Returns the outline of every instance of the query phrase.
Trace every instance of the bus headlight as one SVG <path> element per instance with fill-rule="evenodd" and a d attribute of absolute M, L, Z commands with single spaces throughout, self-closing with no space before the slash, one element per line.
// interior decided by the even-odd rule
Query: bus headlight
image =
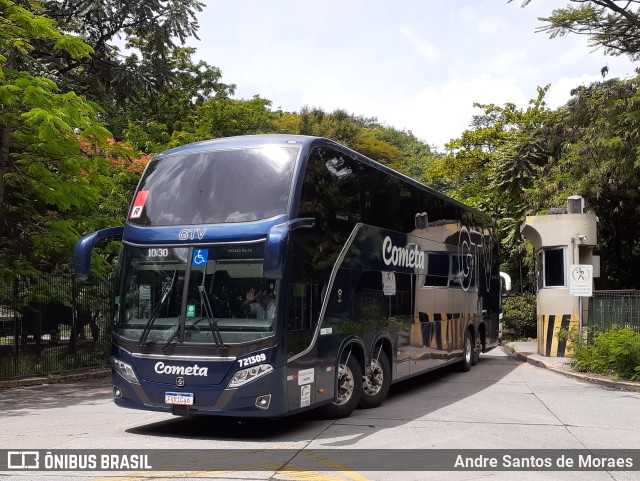
<path fill-rule="evenodd" d="M 121 374 L 124 378 L 130 382 L 139 383 L 139 382 L 132 367 L 128 364 L 120 360 L 115 357 L 111 357 L 111 361 L 112 365 L 117 372 Z"/>
<path fill-rule="evenodd" d="M 236 372 L 228 385 L 228 388 L 235 388 L 245 384 L 254 380 L 270 372 L 274 369 L 272 365 L 268 364 L 261 364 L 263 365 L 254 366 Z"/>

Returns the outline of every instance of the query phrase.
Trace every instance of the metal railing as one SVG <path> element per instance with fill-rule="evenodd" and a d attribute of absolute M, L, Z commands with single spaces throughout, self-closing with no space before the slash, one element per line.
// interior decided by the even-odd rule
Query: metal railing
<path fill-rule="evenodd" d="M 0 379 L 28 375 L 42 375 L 81 368 L 108 366 L 110 339 L 109 320 L 112 314 L 112 280 L 95 277 L 88 283 L 77 283 L 71 274 L 63 275 L 40 274 L 36 276 L 0 276 Z"/>
<path fill-rule="evenodd" d="M 614 327 L 631 329 L 640 335 L 640 291 L 636 290 L 624 290 L 620 291 L 595 291 L 589 301 L 589 308 L 588 325 L 591 329 L 596 328 L 602 330 L 610 329 Z"/>

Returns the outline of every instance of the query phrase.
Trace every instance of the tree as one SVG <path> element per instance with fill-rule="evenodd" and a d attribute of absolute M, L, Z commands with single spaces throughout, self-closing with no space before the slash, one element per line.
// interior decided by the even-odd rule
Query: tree
<path fill-rule="evenodd" d="M 53 80 L 23 69 L 28 67 L 36 70 L 43 65 L 33 55 L 35 42 L 45 39 L 53 44 L 55 50 L 71 58 L 84 58 L 91 54 L 91 48 L 77 38 L 61 33 L 54 22 L 37 13 L 38 4 L 32 4 L 33 12 L 9 0 L 0 0 L 0 174 L 0 268 L 21 272 L 43 263 L 52 264 L 67 261 L 70 246 L 77 237 L 77 217 L 89 212 L 100 197 L 100 189 L 105 181 L 104 172 L 106 160 L 98 146 L 109 150 L 108 140 L 109 133 L 98 120 L 99 107 L 71 91 L 62 91 Z"/>
<path fill-rule="evenodd" d="M 605 53 L 612 55 L 628 55 L 633 61 L 640 60 L 640 0 L 570 0 L 578 6 L 568 5 L 563 8 L 555 9 L 549 17 L 539 18 L 547 24 L 537 30 L 550 34 L 550 38 L 561 37 L 571 33 L 588 36 L 591 47 L 596 48 L 603 48 Z M 521 3 L 523 7 L 529 4 L 532 0 L 525 0 Z M 510 4 L 514 0 L 509 0 Z"/>
<path fill-rule="evenodd" d="M 45 0 L 45 14 L 56 21 L 62 31 L 69 32 L 78 36 L 94 50 L 90 58 L 61 55 L 51 50 L 49 42 L 39 42 L 38 57 L 45 61 L 58 76 L 60 85 L 84 94 L 92 100 L 104 99 L 106 95 L 116 99 L 126 98 L 140 91 L 157 91 L 174 80 L 170 66 L 165 64 L 177 42 L 183 44 L 188 37 L 195 37 L 199 27 L 196 18 L 196 12 L 200 12 L 204 4 L 196 0 L 111 0 L 107 2 L 99 0 Z M 114 42 L 118 37 L 124 37 L 126 47 L 135 51 L 124 58 Z"/>
<path fill-rule="evenodd" d="M 277 131 L 274 121 L 278 114 L 269 109 L 271 102 L 256 95 L 250 100 L 236 100 L 221 94 L 194 107 L 193 111 L 182 121 L 176 123 L 176 129 L 172 133 L 170 141 L 163 148 L 175 147 L 187 143 L 231 136 L 270 133 Z"/>
<path fill-rule="evenodd" d="M 189 37 L 197 37 L 198 24 L 195 16 L 205 5 L 197 0 L 114 0 L 107 2 L 99 0 L 44 0 L 44 15 L 56 20 L 62 31 L 77 35 L 91 48 L 91 56 L 79 57 L 61 53 L 53 48 L 50 39 L 34 39 L 34 56 L 44 67 L 49 76 L 65 91 L 74 91 L 101 105 L 106 124 L 117 140 L 121 140 L 130 122 L 136 122 L 136 127 L 145 131 L 147 121 L 163 125 L 170 136 L 177 121 L 184 117 L 185 112 L 219 92 L 230 93 L 234 87 L 220 83 L 221 74 L 219 70 L 203 62 L 194 63 L 191 58 L 195 50 L 181 47 Z"/>
<path fill-rule="evenodd" d="M 135 98 L 126 98 L 115 104 L 107 121 L 110 128 L 116 138 L 125 138 L 138 150 L 149 153 L 157 152 L 168 146 L 174 131 L 190 130 L 192 123 L 193 112 L 206 102 L 215 99 L 221 101 L 227 100 L 233 94 L 235 87 L 221 82 L 222 74 L 220 70 L 203 61 L 194 63 L 192 59 L 195 49 L 189 48 L 173 48 L 166 59 L 166 69 L 170 71 L 174 81 L 154 93 L 138 92 Z"/>
<path fill-rule="evenodd" d="M 437 155 L 433 153 L 429 145 L 416 138 L 411 132 L 400 131 L 396 129 L 382 125 L 374 118 L 367 118 L 351 114 L 342 109 L 338 109 L 330 113 L 318 108 L 303 107 L 297 117 L 292 118 L 290 114 L 281 114 L 277 119 L 278 130 L 304 135 L 312 135 L 330 138 L 364 154 L 373 159 L 420 181 L 425 182 L 429 180 L 425 175 L 425 171 Z"/>
<path fill-rule="evenodd" d="M 540 88 L 536 99 L 531 100 L 527 108 L 519 108 L 510 102 L 503 106 L 475 104 L 484 110 L 483 114 L 474 116 L 471 129 L 464 131 L 460 139 L 455 139 L 446 145 L 451 154 L 440 159 L 437 166 L 430 169 L 428 174 L 434 178 L 434 182 L 446 186 L 447 193 L 465 203 L 476 207 L 493 216 L 497 221 L 501 234 L 503 258 L 508 271 L 519 272 L 522 265 L 526 265 L 528 261 L 526 245 L 520 234 L 520 226 L 527 212 L 532 209 L 531 190 L 536 187 L 539 169 L 558 153 L 559 146 L 551 126 L 556 114 L 547 108 L 544 98 L 549 88 Z M 516 275 L 515 282 L 522 280 L 522 288 L 530 287 L 525 275 L 521 280 Z"/>
<path fill-rule="evenodd" d="M 587 208 L 595 212 L 599 219 L 599 246 L 601 253 L 603 275 L 598 281 L 599 288 L 640 288 L 640 279 L 637 274 L 640 267 L 640 162 L 640 78 L 622 81 L 615 79 L 604 82 L 596 82 L 587 87 L 579 87 L 573 90 L 572 98 L 561 111 L 552 128 L 562 146 L 561 152 L 539 171 L 537 186 L 531 193 L 532 206 L 538 210 L 548 207 L 550 202 L 563 206 L 568 195 L 579 194 L 584 197 Z"/>

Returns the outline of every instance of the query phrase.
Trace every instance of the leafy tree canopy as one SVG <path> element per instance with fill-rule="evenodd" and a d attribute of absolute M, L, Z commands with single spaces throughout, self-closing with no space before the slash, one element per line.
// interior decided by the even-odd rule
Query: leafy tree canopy
<path fill-rule="evenodd" d="M 0 0 L 0 169 L 0 270 L 10 269 L 14 272 L 28 272 L 36 268 L 50 269 L 68 260 L 71 247 L 81 229 L 82 224 L 100 225 L 103 220 L 94 210 L 106 181 L 107 160 L 104 153 L 115 150 L 108 143 L 110 134 L 98 120 L 100 107 L 71 91 L 64 91 L 51 79 L 39 74 L 41 63 L 35 55 L 36 43 L 45 40 L 52 42 L 57 50 L 72 58 L 85 58 L 92 49 L 74 36 L 61 33 L 54 21 L 39 14 L 38 3 L 30 4 L 31 9 L 26 9 L 9 0 Z"/>
<path fill-rule="evenodd" d="M 111 0 L 106 2 L 101 0 L 44 0 L 45 15 L 56 21 L 62 31 L 76 35 L 94 50 L 91 57 L 74 57 L 58 53 L 50 48 L 48 42 L 39 42 L 38 56 L 58 75 L 60 85 L 83 93 L 93 100 L 103 98 L 105 94 L 112 94 L 120 99 L 141 91 L 155 91 L 173 82 L 174 78 L 165 62 L 177 42 L 184 43 L 187 38 L 196 36 L 198 28 L 196 13 L 201 11 L 204 4 L 196 0 Z M 125 48 L 133 48 L 136 53 L 124 58 L 115 42 L 124 37 Z"/>
<path fill-rule="evenodd" d="M 435 182 L 446 186 L 449 194 L 468 204 L 474 205 L 494 215 L 503 234 L 503 257 L 506 271 L 518 273 L 523 265 L 525 272 L 522 281 L 525 288 L 530 285 L 525 271 L 533 265 L 518 230 L 526 215 L 548 213 L 550 208 L 564 207 L 568 196 L 579 194 L 585 198 L 586 207 L 598 215 L 603 276 L 598 281 L 599 288 L 640 288 L 638 277 L 640 250 L 640 187 L 640 83 L 640 79 L 611 80 L 573 89 L 571 101 L 553 112 L 544 103 L 545 89 L 540 89 L 537 98 L 531 101 L 525 110 L 512 105 L 478 105 L 484 113 L 475 117 L 471 128 L 447 146 L 451 153 L 427 170 Z"/>
<path fill-rule="evenodd" d="M 537 30 L 550 34 L 551 38 L 572 34 L 586 35 L 589 39 L 590 45 L 595 48 L 603 48 L 605 53 L 612 55 L 628 55 L 633 61 L 640 60 L 640 1 L 636 0 L 571 0 L 570 4 L 563 8 L 554 9 L 551 15 L 539 19 L 546 24 Z M 522 7 L 528 5 L 532 0 L 523 0 Z"/>
<path fill-rule="evenodd" d="M 565 205 L 568 195 L 578 194 L 584 196 L 587 207 L 596 213 L 600 221 L 599 228 L 603 276 L 599 281 L 601 287 L 612 288 L 640 288 L 640 281 L 637 273 L 640 266 L 640 170 L 640 79 L 622 80 L 613 79 L 574 89 L 572 98 L 565 107 L 560 110 L 560 115 L 550 127 L 561 144 L 561 149 L 543 169 L 539 170 L 535 189 L 532 193 L 532 207 L 540 211 L 553 205 Z"/>
<path fill-rule="evenodd" d="M 476 104 L 484 113 L 473 117 L 471 128 L 462 133 L 461 137 L 450 142 L 447 147 L 450 153 L 431 166 L 427 171 L 427 176 L 450 195 L 469 205 L 477 207 L 495 218 L 502 233 L 502 245 L 509 271 L 517 273 L 526 261 L 526 245 L 521 236 L 519 229 L 526 213 L 531 208 L 530 191 L 535 186 L 537 169 L 546 164 L 557 149 L 549 124 L 556 115 L 546 105 L 544 98 L 549 88 L 540 88 L 536 98 L 531 100 L 525 109 L 510 103 L 500 106 L 493 104 L 486 105 Z"/>

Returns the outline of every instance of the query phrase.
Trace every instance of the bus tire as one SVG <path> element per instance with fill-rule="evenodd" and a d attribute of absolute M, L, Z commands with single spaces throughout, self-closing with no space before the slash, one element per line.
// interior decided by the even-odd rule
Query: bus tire
<path fill-rule="evenodd" d="M 384 351 L 380 351 L 377 359 L 372 359 L 371 370 L 371 374 L 363 377 L 362 385 L 363 389 L 362 395 L 359 403 L 359 407 L 364 408 L 374 408 L 380 406 L 384 401 L 388 394 L 391 382 L 391 371 L 389 361 Z"/>
<path fill-rule="evenodd" d="M 462 372 L 468 372 L 471 368 L 472 364 L 473 352 L 474 348 L 473 337 L 470 331 L 471 330 L 467 330 L 465 336 L 463 351 L 463 358 L 461 362 L 460 360 L 459 367 Z"/>
<path fill-rule="evenodd" d="M 474 366 L 478 364 L 483 347 L 482 342 L 479 335 L 476 336 L 472 354 L 471 365 Z"/>
<path fill-rule="evenodd" d="M 362 371 L 359 362 L 352 353 L 348 355 L 346 365 L 341 359 L 338 370 L 338 381 L 336 397 L 336 401 L 321 407 L 321 412 L 326 418 L 333 419 L 348 417 L 357 407 L 362 394 Z"/>

